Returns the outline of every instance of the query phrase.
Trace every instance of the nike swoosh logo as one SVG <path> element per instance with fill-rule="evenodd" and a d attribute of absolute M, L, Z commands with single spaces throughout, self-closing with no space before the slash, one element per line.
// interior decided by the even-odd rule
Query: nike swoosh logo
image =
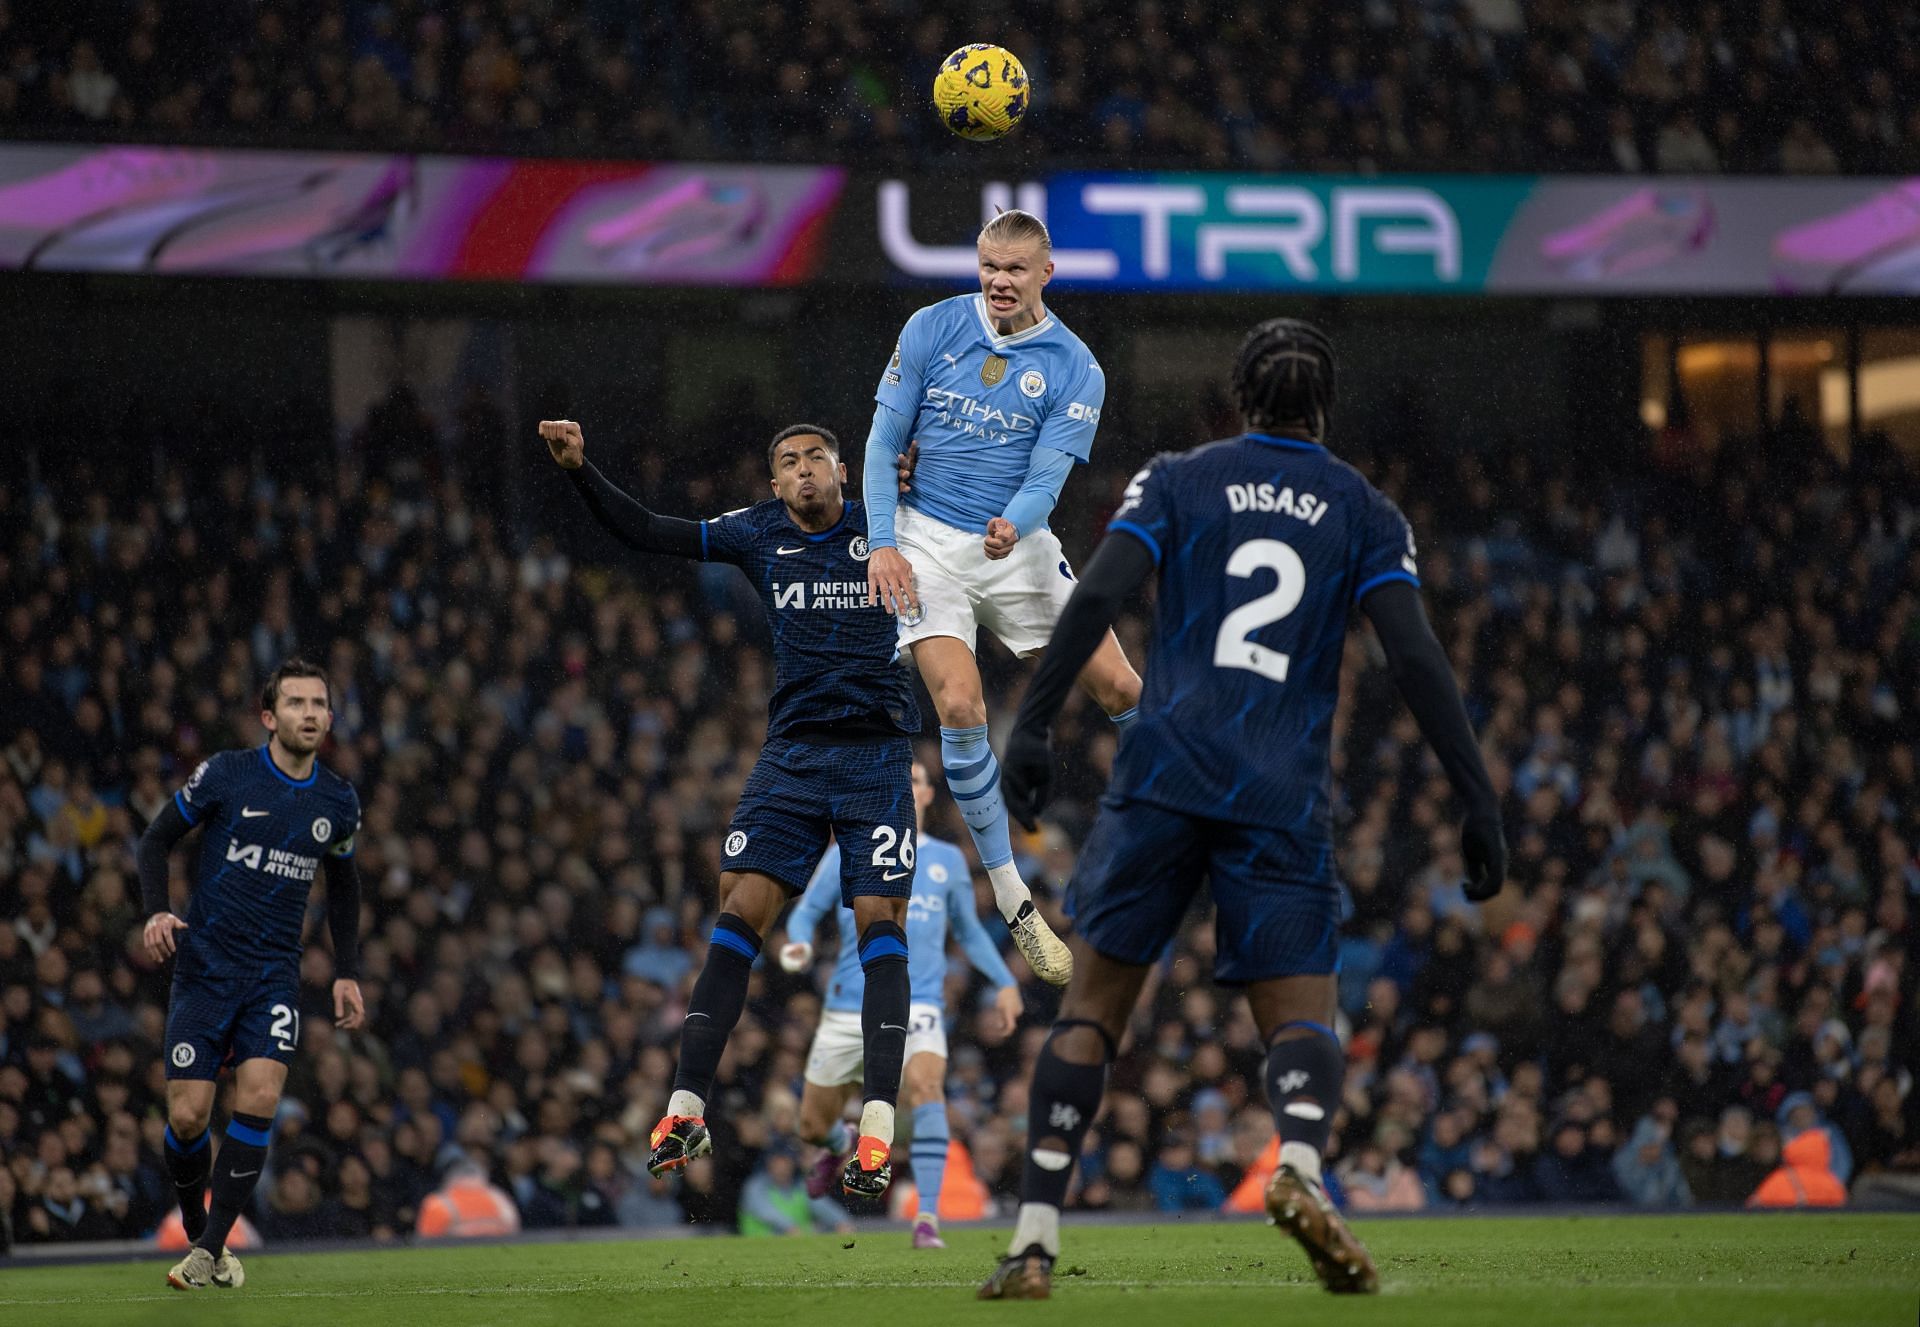
<path fill-rule="evenodd" d="M 896 1030 L 905 1032 L 909 1029 L 900 1025 L 891 1025 L 882 1023 L 881 1030 Z"/>
<path fill-rule="evenodd" d="M 791 547 L 781 546 L 776 549 L 777 555 L 790 555 L 800 553 L 805 551 L 803 547 Z"/>
<path fill-rule="evenodd" d="M 256 818 L 271 815 L 270 811 L 264 810 L 254 810 L 250 808 L 243 808 L 241 814 L 243 818 Z"/>
<path fill-rule="evenodd" d="M 261 1172 L 258 1168 L 245 1172 L 233 1172 L 230 1178 L 244 1178 L 256 1176 Z"/>
<path fill-rule="evenodd" d="M 904 871 L 889 873 L 883 873 L 882 877 L 883 881 L 894 881 L 906 877 L 909 873 Z"/>

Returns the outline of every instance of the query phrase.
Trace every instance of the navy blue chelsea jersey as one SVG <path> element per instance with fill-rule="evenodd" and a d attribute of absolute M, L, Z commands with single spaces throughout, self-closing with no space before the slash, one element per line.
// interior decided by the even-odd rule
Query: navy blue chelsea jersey
<path fill-rule="evenodd" d="M 218 753 L 202 763 L 174 799 L 189 823 L 206 828 L 180 948 L 180 974 L 214 976 L 256 974 L 275 965 L 298 965 L 306 904 L 323 855 L 351 856 L 361 808 L 352 784 L 317 762 L 306 780 L 296 781 L 276 767 L 266 746 Z"/>
<path fill-rule="evenodd" d="M 1331 841 L 1330 742 L 1349 607 L 1390 580 L 1419 585 L 1411 530 L 1399 510 L 1351 467 L 1314 443 L 1250 433 L 1156 459 L 1133 478 L 1109 528 L 1145 542 L 1159 566 L 1156 619 L 1137 725 L 1121 746 L 1111 792 L 1190 814 L 1284 831 L 1295 837 L 1302 870 L 1321 870 Z"/>
<path fill-rule="evenodd" d="M 702 558 L 739 565 L 760 595 L 774 638 L 775 689 L 769 704 L 769 738 L 795 736 L 797 731 L 863 727 L 878 735 L 915 735 L 920 729 L 918 705 L 905 667 L 897 659 L 897 621 L 880 606 L 867 604 L 867 524 L 863 503 L 848 501 L 840 522 L 827 531 L 809 534 L 793 523 L 783 502 L 771 499 L 701 523 Z"/>

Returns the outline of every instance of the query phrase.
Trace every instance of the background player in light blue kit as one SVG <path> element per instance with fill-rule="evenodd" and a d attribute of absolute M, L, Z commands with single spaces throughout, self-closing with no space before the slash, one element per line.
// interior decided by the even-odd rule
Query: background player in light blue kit
<path fill-rule="evenodd" d="M 981 1299 L 1048 1297 L 1072 1168 L 1104 1094 L 1106 1075 L 1146 977 L 1206 881 L 1216 912 L 1215 980 L 1246 987 L 1251 1013 L 1268 1048 L 1264 1073 L 1281 1153 L 1264 1201 L 1271 1220 L 1299 1242 L 1326 1289 L 1340 1294 L 1377 1291 L 1375 1265 L 1328 1200 L 1320 1169 L 1344 1081 L 1345 1056 L 1334 1032 L 1336 940 L 1347 902 L 1333 866 L 1331 738 L 1350 612 L 1357 605 L 1373 623 L 1397 686 L 1461 800 L 1467 898 L 1482 902 L 1500 890 L 1507 863 L 1500 808 L 1449 663 L 1422 610 L 1412 531 L 1395 505 L 1326 448 L 1336 374 L 1331 343 L 1314 326 L 1274 318 L 1244 338 L 1231 383 L 1246 432 L 1179 454 L 1163 455 L 1134 477 L 1023 701 L 1007 746 L 1007 804 L 1025 824 L 1034 820 L 1053 772 L 1047 730 L 1081 667 L 1128 594 L 1157 573 L 1156 616 L 1139 723 L 1127 737 L 1070 886 L 1078 929 L 1076 972 L 1033 1073 L 1020 1214 L 1007 1255 L 979 1291 Z"/>
<path fill-rule="evenodd" d="M 992 883 L 997 905 L 1028 962 L 1045 981 L 1064 986 L 1072 971 L 1070 953 L 1032 906 L 1030 892 L 1016 870 L 974 647 L 982 624 L 1019 658 L 1043 650 L 1073 586 L 1074 575 L 1046 521 L 1074 464 L 1087 462 L 1105 396 L 1104 374 L 1086 345 L 1047 311 L 1040 296 L 1053 271 L 1049 233 L 1037 216 L 1018 210 L 1001 213 L 981 231 L 978 242 L 981 291 L 923 307 L 907 321 L 879 385 L 863 475 L 871 544 L 870 595 L 898 616 L 900 648 L 911 652 L 940 716 L 944 773 Z M 1123 731 L 1138 703 L 1141 682 L 1109 631 L 1085 663 L 1079 680 Z M 912 442 L 918 457 L 907 494 L 895 492 L 896 463 Z"/>
<path fill-rule="evenodd" d="M 1010 970 L 976 915 L 971 870 L 957 845 L 916 834 L 919 844 L 906 923 L 911 1000 L 903 1089 L 914 1119 L 911 1155 L 920 1208 L 913 1232 L 914 1248 L 942 1248 L 937 1217 L 949 1143 L 944 1087 L 947 1059 L 944 1003 L 949 927 L 974 967 L 995 985 L 996 1036 L 1010 1035 L 1023 1011 L 1023 1002 Z M 829 849 L 787 922 L 788 943 L 780 949 L 780 964 L 791 973 L 805 969 L 813 959 L 812 938 L 822 920 L 832 917 L 842 939 L 807 1066 L 800 1112 L 800 1133 L 827 1149 L 808 1187 L 823 1194 L 854 1136 L 842 1113 L 855 1087 L 862 1081 L 864 1052 L 860 1015 L 865 981 L 856 946 L 848 942 L 853 918 L 841 904 L 839 843 Z M 925 766 L 916 760 L 912 773 L 917 828 L 935 794 Z"/>

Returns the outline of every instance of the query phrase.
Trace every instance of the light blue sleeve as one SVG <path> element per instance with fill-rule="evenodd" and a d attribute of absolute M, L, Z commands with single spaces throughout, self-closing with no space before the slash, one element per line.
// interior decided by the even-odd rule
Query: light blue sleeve
<path fill-rule="evenodd" d="M 862 491 L 868 517 L 868 541 L 871 548 L 896 547 L 894 520 L 899 498 L 895 461 L 908 445 L 922 394 L 926 364 L 931 351 L 932 306 L 917 311 L 903 327 L 892 357 L 875 392 L 876 407 L 863 457 Z"/>
<path fill-rule="evenodd" d="M 840 903 L 840 850 L 837 843 L 828 846 L 805 890 L 789 916 L 786 929 L 789 943 L 799 942 L 812 943 L 821 921 L 836 910 Z"/>
<path fill-rule="evenodd" d="M 951 929 L 971 964 L 999 989 L 1015 985 L 1014 978 L 996 944 L 978 916 L 970 872 L 962 867 L 950 882 L 947 909 Z"/>
<path fill-rule="evenodd" d="M 1057 502 L 1066 478 L 1079 458 L 1042 444 L 1034 449 L 1024 483 L 1007 504 L 1004 514 L 1023 538 L 1043 526 Z"/>
<path fill-rule="evenodd" d="M 907 446 L 912 419 L 885 404 L 877 404 L 863 458 L 862 489 L 868 524 L 868 543 L 870 548 L 896 548 L 895 520 L 899 496 L 896 459 Z"/>
<path fill-rule="evenodd" d="M 1089 354 L 1082 367 L 1069 380 L 1067 387 L 1052 401 L 1046 417 L 1041 424 L 1035 448 L 1051 448 L 1066 453 L 1082 463 L 1088 461 L 1104 401 L 1106 386 L 1103 370 Z"/>

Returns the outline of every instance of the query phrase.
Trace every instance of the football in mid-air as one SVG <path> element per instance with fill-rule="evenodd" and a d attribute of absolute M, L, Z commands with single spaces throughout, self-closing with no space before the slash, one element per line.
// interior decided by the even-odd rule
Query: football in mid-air
<path fill-rule="evenodd" d="M 979 43 L 960 47 L 943 60 L 934 80 L 933 99 L 942 121 L 952 133 L 974 141 L 996 140 L 1010 132 L 1022 119 L 1030 103 L 1029 77 L 1019 59 L 1001 46 Z"/>

